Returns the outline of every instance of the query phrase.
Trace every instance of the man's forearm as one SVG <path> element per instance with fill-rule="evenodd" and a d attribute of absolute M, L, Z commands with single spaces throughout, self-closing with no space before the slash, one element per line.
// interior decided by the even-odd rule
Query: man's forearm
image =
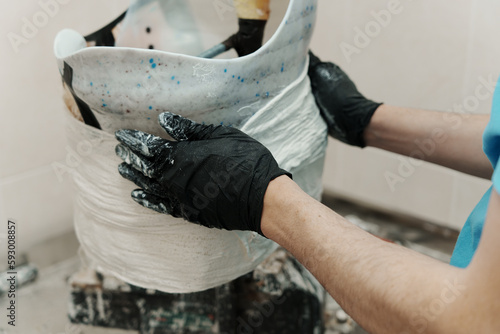
<path fill-rule="evenodd" d="M 489 115 L 464 115 L 452 113 L 420 110 L 383 105 L 377 109 L 364 133 L 365 141 L 368 146 L 382 149 L 396 153 L 427 161 L 476 176 L 490 179 L 493 169 L 482 149 L 482 134 L 489 120 Z"/>
<path fill-rule="evenodd" d="M 463 329 L 463 321 L 452 321 L 454 316 L 447 314 L 448 303 L 459 303 L 461 296 L 465 295 L 463 280 L 465 270 L 452 267 L 397 245 L 385 242 L 365 232 L 302 192 L 294 182 L 287 178 L 281 177 L 271 182 L 266 193 L 262 222 L 262 230 L 265 235 L 291 251 L 318 279 L 328 291 L 353 318 L 371 333 L 461 333 Z M 437 301 L 443 304 L 443 309 L 435 310 Z M 474 325 L 472 321 L 466 320 L 470 325 Z"/>

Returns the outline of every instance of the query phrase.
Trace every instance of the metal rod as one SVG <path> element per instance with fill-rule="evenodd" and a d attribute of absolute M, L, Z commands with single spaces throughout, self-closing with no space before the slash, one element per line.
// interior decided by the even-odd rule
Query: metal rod
<path fill-rule="evenodd" d="M 228 51 L 228 49 L 223 43 L 216 45 L 200 54 L 198 57 L 205 58 L 213 58 L 227 51 Z"/>

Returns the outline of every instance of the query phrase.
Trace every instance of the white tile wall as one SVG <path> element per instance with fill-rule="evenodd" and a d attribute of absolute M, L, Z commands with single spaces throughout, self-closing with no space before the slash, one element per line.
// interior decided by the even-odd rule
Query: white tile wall
<path fill-rule="evenodd" d="M 22 250 L 32 245 L 41 240 L 46 240 L 52 236 L 66 232 L 72 228 L 71 221 L 72 207 L 71 194 L 68 181 L 60 182 L 50 166 L 46 166 L 31 170 L 25 173 L 21 173 L 11 177 L 4 178 L 0 184 L 0 191 L 3 196 L 2 202 L 5 212 L 9 216 L 1 218 L 14 218 L 18 227 L 17 231 L 18 245 Z"/>
<path fill-rule="evenodd" d="M 500 26 L 497 14 L 500 7 L 499 2 L 487 0 L 466 1 L 448 0 L 437 1 L 429 0 L 412 1 L 406 0 L 339 1 L 319 0 L 320 15 L 311 48 L 323 58 L 336 62 L 351 76 L 363 93 L 372 99 L 390 104 L 436 110 L 452 110 L 455 104 L 460 104 L 473 93 L 481 78 L 492 76 L 496 79 L 500 73 L 500 44 L 496 43 Z M 457 229 L 461 228 L 471 210 L 491 183 L 481 180 L 426 163 L 416 168 L 411 176 L 391 190 L 384 176 L 384 171 L 397 171 L 401 158 L 396 155 L 372 149 L 361 150 L 331 141 L 324 177 L 325 190 L 374 206 L 409 214 Z M 371 40 L 370 44 L 349 59 L 345 57 L 340 48 L 342 41 L 355 46 L 356 28 L 364 29 L 375 21 L 372 13 L 387 10 L 390 3 L 400 3 L 400 14 L 393 14 L 389 22 Z M 488 113 L 491 107 L 491 98 L 480 102 L 474 113 Z"/>
<path fill-rule="evenodd" d="M 129 5 L 127 0 L 36 0 L 3 1 L 0 7 L 0 35 L 5 37 L 0 40 L 0 98 L 2 102 L 0 130 L 0 219 L 3 223 L 9 217 L 16 218 L 21 226 L 20 245 L 25 247 L 71 228 L 71 210 L 69 185 L 67 181 L 60 183 L 50 166 L 52 162 L 65 159 L 65 142 L 62 118 L 61 85 L 52 51 L 53 39 L 59 30 L 69 27 L 84 33 L 93 31 L 121 13 Z M 492 0 L 423 0 L 417 1 L 401 0 L 402 9 L 369 45 L 347 63 L 338 46 L 342 42 L 353 43 L 355 26 L 362 28 L 372 20 L 371 11 L 387 8 L 389 0 L 354 1 L 346 0 L 319 0 L 319 16 L 312 48 L 323 58 L 336 61 L 349 73 L 364 93 L 374 99 L 393 104 L 442 110 L 451 108 L 473 92 L 479 77 L 496 76 L 500 73 L 500 50 L 497 33 L 500 29 L 500 22 L 497 15 L 500 4 Z M 383 176 L 383 171 L 398 168 L 398 156 L 374 150 L 360 150 L 335 143 L 330 145 L 325 177 L 326 189 L 369 204 L 412 214 L 449 226 L 460 227 L 469 211 L 488 183 L 447 171 L 427 164 L 419 167 L 407 181 L 391 193 Z M 16 52 L 9 41 L 9 33 L 22 34 L 24 18 L 33 22 L 33 16 L 43 19 L 41 4 L 58 3 L 58 9 L 51 7 L 52 13 L 36 32 Z M 487 99 L 478 107 L 477 112 L 488 112 L 491 102 Z M 284 7 L 288 1 L 281 0 L 280 5 Z M 273 0 L 274 7 L 280 0 Z"/>
<path fill-rule="evenodd" d="M 42 0 L 38 1 L 21 0 L 17 1 L 3 1 L 0 5 L 0 51 L 0 99 L 1 103 L 0 144 L 0 236 L 4 233 L 3 228 L 8 217 L 17 219 L 19 226 L 18 246 L 23 250 L 38 242 L 72 228 L 70 189 L 67 181 L 60 183 L 51 167 L 51 163 L 65 158 L 65 136 L 63 126 L 63 110 L 61 81 L 52 50 L 54 37 L 62 28 L 72 28 L 85 33 L 90 33 L 120 14 L 129 5 L 127 1 L 116 0 L 103 2 L 96 0 Z M 33 22 L 33 17 L 40 20 L 37 32 L 29 31 L 25 41 L 15 49 L 9 39 L 9 34 L 14 33 L 23 38 L 23 28 L 26 20 Z M 50 15 L 43 15 L 43 7 L 46 3 Z"/>

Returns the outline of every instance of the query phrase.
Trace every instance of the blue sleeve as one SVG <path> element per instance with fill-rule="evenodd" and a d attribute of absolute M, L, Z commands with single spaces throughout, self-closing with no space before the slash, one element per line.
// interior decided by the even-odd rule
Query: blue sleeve
<path fill-rule="evenodd" d="M 498 194 L 500 194 L 500 169 L 498 164 L 500 163 L 500 157 L 498 163 L 497 161 L 496 167 L 494 171 L 492 179 L 493 185 L 493 186 Z"/>
<path fill-rule="evenodd" d="M 498 164 L 500 161 L 500 80 L 499 78 L 493 98 L 492 109 L 489 122 L 483 134 L 483 147 L 484 151 L 490 160 L 495 171 L 492 179 L 495 190 L 500 194 L 500 169 Z"/>

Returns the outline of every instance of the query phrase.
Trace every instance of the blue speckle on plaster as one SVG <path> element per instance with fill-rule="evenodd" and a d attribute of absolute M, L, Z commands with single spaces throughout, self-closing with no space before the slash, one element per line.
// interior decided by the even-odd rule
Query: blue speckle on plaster
<path fill-rule="evenodd" d="M 152 110 L 154 108 L 151 106 L 149 106 L 149 110 Z"/>
<path fill-rule="evenodd" d="M 256 84 L 259 84 L 259 81 L 257 81 Z"/>
<path fill-rule="evenodd" d="M 151 64 L 154 63 L 154 59 L 152 57 L 149 61 Z"/>
<path fill-rule="evenodd" d="M 93 82 L 90 82 L 90 86 L 93 86 Z"/>
<path fill-rule="evenodd" d="M 152 118 L 148 117 L 146 118 L 149 120 Z"/>
<path fill-rule="evenodd" d="M 154 62 L 151 66 L 153 69 L 156 68 L 157 64 L 155 63 Z"/>
<path fill-rule="evenodd" d="M 220 125 L 223 125 L 223 122 L 220 122 Z"/>
<path fill-rule="evenodd" d="M 108 96 L 110 93 L 110 91 L 107 91 Z"/>
<path fill-rule="evenodd" d="M 144 60 L 141 60 L 141 64 L 145 63 L 144 62 Z"/>
<path fill-rule="evenodd" d="M 256 97 L 260 97 L 260 94 L 258 93 L 257 92 Z"/>
<path fill-rule="evenodd" d="M 241 79 L 240 75 L 239 77 L 238 75 L 238 80 Z"/>
<path fill-rule="evenodd" d="M 177 81 L 178 86 L 180 83 L 180 81 Z"/>
<path fill-rule="evenodd" d="M 231 76 L 234 78 L 235 78 L 235 75 Z"/>
<path fill-rule="evenodd" d="M 281 72 L 284 72 L 284 63 L 282 63 Z"/>
<path fill-rule="evenodd" d="M 102 104 L 102 107 L 107 107 L 107 104 Z"/>
<path fill-rule="evenodd" d="M 245 79 L 241 79 L 241 82 L 244 82 Z"/>
<path fill-rule="evenodd" d="M 224 72 L 227 73 L 227 69 L 224 69 Z"/>
<path fill-rule="evenodd" d="M 140 88 L 141 86 L 140 82 L 139 84 L 138 82 L 137 87 Z"/>
<path fill-rule="evenodd" d="M 174 80 L 175 78 L 175 76 L 173 76 L 172 75 L 171 80 Z"/>
<path fill-rule="evenodd" d="M 308 26 L 310 29 L 312 26 L 311 22 Z"/>
<path fill-rule="evenodd" d="M 149 74 L 148 79 L 151 79 L 151 75 L 150 76 Z"/>
<path fill-rule="evenodd" d="M 266 92 L 266 97 L 269 97 L 270 93 L 268 92 Z"/>

